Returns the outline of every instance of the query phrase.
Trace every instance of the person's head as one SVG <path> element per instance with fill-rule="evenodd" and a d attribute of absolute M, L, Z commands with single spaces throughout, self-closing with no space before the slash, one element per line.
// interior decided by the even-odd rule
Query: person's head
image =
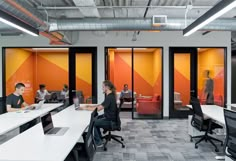
<path fill-rule="evenodd" d="M 108 80 L 104 80 L 106 81 L 103 81 L 103 86 L 102 84 L 103 92 L 104 93 L 106 93 L 107 94 L 111 92 L 114 94 L 115 94 L 116 89 L 112 82 Z"/>
<path fill-rule="evenodd" d="M 124 84 L 124 86 L 123 90 L 126 91 L 128 90 L 128 84 Z"/>
<path fill-rule="evenodd" d="M 205 70 L 205 77 L 208 77 L 206 78 L 210 77 L 210 70 Z"/>
<path fill-rule="evenodd" d="M 22 95 L 24 93 L 25 85 L 22 83 L 17 83 L 15 86 L 15 93 L 19 95 Z"/>
<path fill-rule="evenodd" d="M 63 89 L 65 91 L 69 90 L 68 89 L 68 85 L 66 84 L 64 84 Z"/>
<path fill-rule="evenodd" d="M 44 84 L 40 84 L 39 87 L 40 91 L 44 91 L 46 87 Z"/>

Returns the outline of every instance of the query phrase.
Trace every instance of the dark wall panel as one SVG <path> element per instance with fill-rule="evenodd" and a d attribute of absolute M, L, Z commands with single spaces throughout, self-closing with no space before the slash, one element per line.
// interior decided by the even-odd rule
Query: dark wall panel
<path fill-rule="evenodd" d="M 231 95 L 231 101 L 232 103 L 236 103 L 236 50 L 232 52 L 232 73 L 231 71 L 232 75 L 232 80 Z"/>

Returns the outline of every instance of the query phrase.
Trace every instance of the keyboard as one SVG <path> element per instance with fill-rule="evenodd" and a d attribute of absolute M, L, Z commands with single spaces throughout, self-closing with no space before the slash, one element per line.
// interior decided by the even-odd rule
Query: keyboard
<path fill-rule="evenodd" d="M 55 134 L 62 128 L 54 128 L 47 133 L 49 134 Z"/>

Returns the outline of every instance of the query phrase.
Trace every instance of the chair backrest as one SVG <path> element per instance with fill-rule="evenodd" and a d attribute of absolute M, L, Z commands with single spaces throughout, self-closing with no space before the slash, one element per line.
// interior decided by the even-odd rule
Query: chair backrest
<path fill-rule="evenodd" d="M 97 111 L 97 107 L 91 114 L 90 123 L 88 128 L 88 132 L 87 133 L 84 141 L 85 143 L 85 149 L 88 156 L 90 160 L 93 160 L 93 157 L 95 153 L 96 148 L 93 135 L 93 129 L 94 123 L 98 115 Z"/>
<path fill-rule="evenodd" d="M 120 114 L 119 116 L 120 112 L 120 108 L 117 108 L 116 115 L 116 127 L 119 131 L 121 127 L 121 125 Z"/>
<path fill-rule="evenodd" d="M 226 109 L 224 109 L 224 114 L 226 126 L 226 137 L 225 144 L 227 148 L 227 153 L 225 154 L 229 153 L 231 157 L 235 160 L 236 158 L 236 113 L 235 111 L 231 111 Z"/>
<path fill-rule="evenodd" d="M 204 117 L 201 107 L 199 100 L 196 98 L 192 97 L 191 99 L 191 103 L 193 110 L 193 112 L 192 125 L 197 128 L 197 129 L 201 131 L 203 127 L 204 119 Z"/>

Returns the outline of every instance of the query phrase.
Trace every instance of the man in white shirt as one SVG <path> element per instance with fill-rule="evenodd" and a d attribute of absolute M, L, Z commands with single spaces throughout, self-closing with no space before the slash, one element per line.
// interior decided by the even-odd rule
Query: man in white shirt
<path fill-rule="evenodd" d="M 132 100 L 132 91 L 128 89 L 128 84 L 124 84 L 124 87 L 120 94 L 120 103 L 119 108 L 121 108 L 122 104 L 125 102 L 131 102 Z"/>
<path fill-rule="evenodd" d="M 45 97 L 48 95 L 52 95 L 46 90 L 46 86 L 44 84 L 40 84 L 39 86 L 39 90 L 37 90 L 36 97 L 36 102 L 38 102 L 42 100 L 45 100 Z"/>

